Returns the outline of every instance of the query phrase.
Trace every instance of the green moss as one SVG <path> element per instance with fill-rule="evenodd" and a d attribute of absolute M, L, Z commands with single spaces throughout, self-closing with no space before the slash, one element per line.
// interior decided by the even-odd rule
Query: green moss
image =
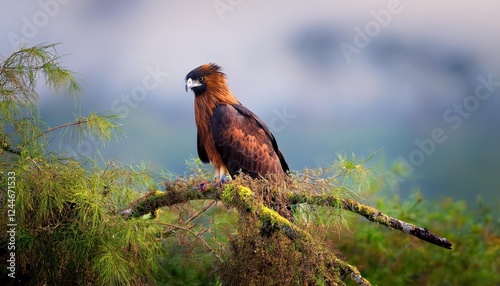
<path fill-rule="evenodd" d="M 158 190 L 156 190 L 151 194 L 150 201 L 155 202 L 159 200 L 163 197 L 164 197 L 166 193 Z"/>
<path fill-rule="evenodd" d="M 250 188 L 243 186 L 239 186 L 238 189 L 238 194 L 240 197 L 242 201 L 249 202 L 250 199 L 254 194 Z"/>
<path fill-rule="evenodd" d="M 253 211 L 255 208 L 254 203 L 255 205 L 255 201 L 254 194 L 250 188 L 245 186 L 238 186 L 238 191 L 237 189 L 238 196 L 242 204 L 243 204 L 242 207 L 248 211 Z"/>
<path fill-rule="evenodd" d="M 264 222 L 269 222 L 273 225 L 280 225 L 284 226 L 291 227 L 291 223 L 287 219 L 283 217 L 277 212 L 263 205 L 262 204 L 260 208 L 261 214 L 261 220 Z"/>
<path fill-rule="evenodd" d="M 227 204 L 231 204 L 233 202 L 234 198 L 234 189 L 232 184 L 228 184 L 224 186 L 224 189 L 222 193 L 222 201 Z"/>

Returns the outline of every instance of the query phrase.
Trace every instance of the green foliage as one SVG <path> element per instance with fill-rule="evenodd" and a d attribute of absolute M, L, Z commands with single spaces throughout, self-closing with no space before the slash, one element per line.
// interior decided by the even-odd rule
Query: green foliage
<path fill-rule="evenodd" d="M 12 101 L 16 104 L 11 107 L 16 108 L 31 107 L 36 104 L 39 98 L 35 88 L 40 77 L 43 77 L 46 84 L 57 92 L 62 88 L 66 88 L 68 93 L 76 99 L 77 99 L 81 88 L 74 77 L 72 72 L 64 68 L 60 64 L 60 58 L 55 49 L 56 44 L 49 45 L 40 45 L 21 49 L 3 60 L 0 66 L 0 82 L 2 102 Z"/>
<path fill-rule="evenodd" d="M 468 209 L 464 201 L 454 201 L 448 198 L 441 201 L 425 201 L 420 194 L 416 192 L 409 200 L 403 201 L 397 197 L 390 199 L 377 193 L 376 208 L 390 215 L 429 229 L 444 236 L 453 243 L 453 250 L 448 251 L 423 242 L 413 237 L 368 224 L 363 218 L 351 224 L 351 232 L 342 232 L 339 241 L 339 248 L 352 264 L 357 265 L 363 275 L 376 285 L 500 285 L 500 279 L 498 254 L 500 250 L 500 220 L 494 219 L 490 209 L 483 204 L 479 204 L 476 209 Z"/>
<path fill-rule="evenodd" d="M 271 235 L 262 235 L 259 227 L 260 223 L 253 218 L 247 218 L 239 223 L 238 233 L 231 242 L 231 255 L 226 258 L 228 261 L 222 265 L 221 270 L 222 279 L 225 285 L 334 285 L 340 282 L 340 277 L 334 257 L 328 251 L 321 251 L 322 244 L 314 246 L 299 240 L 292 240 L 281 232 L 275 232 Z"/>
<path fill-rule="evenodd" d="M 219 285 L 219 267 L 223 260 L 221 256 L 228 252 L 229 240 L 234 233 L 238 220 L 238 215 L 234 210 L 228 209 L 222 204 L 212 200 L 196 200 L 190 202 L 162 208 L 157 217 L 158 224 L 164 227 L 162 244 L 167 254 L 168 259 L 162 260 L 162 267 L 169 275 L 158 278 L 157 282 L 161 285 Z M 195 178 L 200 178 L 191 176 L 188 181 Z"/>
<path fill-rule="evenodd" d="M 35 157 L 44 153 L 49 141 L 48 135 L 52 132 L 59 129 L 66 131 L 72 127 L 69 131 L 70 139 L 76 137 L 80 139 L 83 135 L 95 137 L 103 143 L 117 139 L 123 133 L 118 129 L 119 125 L 116 121 L 121 116 L 115 115 L 106 116 L 92 113 L 87 117 L 76 115 L 74 122 L 66 123 L 49 129 L 39 116 L 37 103 L 39 98 L 36 88 L 39 80 L 44 80 L 45 84 L 57 92 L 64 88 L 73 98 L 76 106 L 79 102 L 81 91 L 80 87 L 72 72 L 65 68 L 60 63 L 61 59 L 55 49 L 55 45 L 41 45 L 28 48 L 23 48 L 5 59 L 0 65 L 0 144 L 1 149 L 12 154 Z"/>
<path fill-rule="evenodd" d="M 70 139 L 76 138 L 85 132 L 104 142 L 116 139 L 121 133 L 115 120 L 119 117 L 94 114 L 84 117 L 79 115 L 75 122 L 63 124 L 52 128 L 48 127 L 39 116 L 37 102 L 39 97 L 36 90 L 39 80 L 44 80 L 45 84 L 56 91 L 64 89 L 77 100 L 79 87 L 71 72 L 62 67 L 54 45 L 45 45 L 22 49 L 8 57 L 0 65 L 0 165 L 1 169 L 0 180 L 2 223 L 0 227 L 0 243 L 2 250 L 1 269 L 2 281 L 27 285 L 91 284 L 96 285 L 146 285 L 152 283 L 161 272 L 158 261 L 163 252 L 161 245 L 161 227 L 152 220 L 137 219 L 125 220 L 118 211 L 143 194 L 146 188 L 153 186 L 152 179 L 143 168 L 122 168 L 109 163 L 104 170 L 93 164 L 84 164 L 76 159 L 67 158 L 62 154 L 47 154 L 46 150 L 51 132 L 58 129 L 69 131 Z M 8 210 L 15 210 L 16 235 L 15 239 L 16 279 L 8 278 L 6 265 L 8 240 L 6 219 Z M 15 176 L 15 198 L 7 203 L 9 177 Z"/>
<path fill-rule="evenodd" d="M 117 214 L 117 207 L 124 205 L 138 194 L 124 186 L 111 182 L 106 174 L 86 171 L 74 161 L 62 163 L 57 159 L 45 161 L 28 161 L 15 169 L 18 184 L 16 204 L 18 231 L 18 254 L 20 273 L 29 276 L 30 281 L 38 283 L 42 281 L 53 283 L 67 280 L 66 273 L 74 273 L 74 281 L 93 281 L 98 284 L 119 285 L 127 281 L 150 281 L 157 267 L 155 256 L 160 254 L 161 250 L 158 246 L 161 230 L 156 224 L 148 220 L 126 220 Z M 114 180 L 129 180 L 133 177 L 123 172 L 114 172 L 109 170 Z"/>
<path fill-rule="evenodd" d="M 341 197 L 350 196 L 361 197 L 379 210 L 394 217 L 429 229 L 449 239 L 453 244 L 453 250 L 438 248 L 414 237 L 379 226 L 341 210 L 338 206 L 324 207 L 309 205 L 295 206 L 295 225 L 311 235 L 317 244 L 313 247 L 292 241 L 281 232 L 275 232 L 269 236 L 262 236 L 263 222 L 251 216 L 241 214 L 236 229 L 229 227 L 226 233 L 230 238 L 229 243 L 221 241 L 221 236 L 212 242 L 215 250 L 219 249 L 225 263 L 218 263 L 218 270 L 213 269 L 213 260 L 204 266 L 198 264 L 194 273 L 193 268 L 188 266 L 200 256 L 200 251 L 196 256 L 173 254 L 182 262 L 175 265 L 186 265 L 185 272 L 177 268 L 179 277 L 194 277 L 208 271 L 217 271 L 225 285 L 238 285 L 242 283 L 273 285 L 273 283 L 295 285 L 307 282 L 317 285 L 327 285 L 333 281 L 344 283 L 333 279 L 342 275 L 334 268 L 324 268 L 319 265 L 328 265 L 329 258 L 322 249 L 339 249 L 338 257 L 344 257 L 347 262 L 358 267 L 362 275 L 376 285 L 497 285 L 500 280 L 498 273 L 499 264 L 497 258 L 500 242 L 499 232 L 500 222 L 481 201 L 477 209 L 469 209 L 463 201 L 454 202 L 450 199 L 439 201 L 427 201 L 418 193 L 404 201 L 396 196 L 380 192 L 386 184 L 394 188 L 393 175 L 383 173 L 380 178 L 375 177 L 365 165 L 365 161 L 356 161 L 341 155 L 338 161 L 330 169 L 308 170 L 293 175 L 293 179 L 284 186 L 265 181 L 264 185 L 280 192 L 303 190 L 316 194 L 336 192 Z M 237 178 L 221 192 L 226 204 L 234 201 L 236 192 L 228 192 L 236 185 L 246 185 L 252 190 L 264 189 L 261 182 Z M 188 283 L 195 285 L 208 282 L 205 277 Z M 200 245 L 198 250 L 205 253 L 211 252 Z M 346 280 L 347 285 L 355 285 L 353 281 Z M 211 223 L 219 221 L 214 217 Z"/>
<path fill-rule="evenodd" d="M 72 73 L 63 67 L 53 44 L 21 49 L 4 59 L 0 66 L 0 206 L 3 221 L 9 209 L 15 209 L 16 237 L 16 281 L 7 277 L 7 222 L 0 223 L 0 262 L 2 281 L 27 285 L 153 285 L 223 285 L 253 284 L 266 285 L 329 285 L 343 282 L 339 265 L 356 264 L 364 277 L 378 285 L 500 285 L 498 255 L 500 248 L 500 222 L 481 201 L 476 211 L 468 210 L 464 202 L 447 199 L 442 201 L 425 201 L 417 192 L 408 202 L 378 191 L 389 180 L 376 178 L 366 164 L 371 157 L 359 161 L 353 156 L 339 155 L 337 161 L 328 168 L 298 172 L 284 178 L 259 180 L 238 177 L 222 190 L 222 202 L 211 200 L 192 200 L 184 203 L 186 185 L 193 186 L 189 192 L 202 192 L 212 178 L 212 169 L 195 158 L 186 162 L 190 172 L 175 178 L 167 172 L 160 175 L 145 164 L 125 168 L 109 163 L 101 167 L 88 157 L 85 161 L 45 151 L 53 131 L 60 130 L 60 140 L 81 140 L 83 135 L 91 136 L 104 143 L 121 138 L 117 115 L 90 114 L 86 116 L 75 115 L 75 121 L 52 127 L 47 126 L 39 116 L 37 86 L 41 80 L 56 92 L 64 90 L 78 102 L 79 87 Z M 343 210 L 337 198 L 362 198 L 376 203 L 376 208 L 392 216 L 432 230 L 448 238 L 455 245 L 452 251 L 441 249 L 399 232 L 392 232 L 361 219 L 357 220 Z M 294 191 L 317 195 L 322 200 L 328 195 L 335 198 L 322 206 L 307 203 L 292 206 L 293 217 L 290 212 L 286 194 Z M 133 205 L 142 207 L 150 214 L 124 217 L 119 212 Z M 178 189 L 167 196 L 157 190 L 159 175 L 173 180 L 165 183 L 166 191 Z M 160 199 L 176 200 L 182 202 L 150 212 Z M 8 200 L 9 176 L 15 173 L 15 200 Z M 397 176 L 405 173 L 403 166 L 395 166 L 392 171 Z M 139 204 L 141 198 L 148 198 L 146 206 Z"/>
<path fill-rule="evenodd" d="M 294 224 L 286 219 L 287 213 L 283 211 L 282 206 L 287 204 L 284 194 L 298 185 L 295 177 L 289 178 L 274 177 L 267 180 L 255 180 L 239 177 L 231 183 L 234 195 L 231 204 L 236 205 L 239 210 L 240 218 L 236 234 L 231 237 L 230 244 L 230 252 L 225 254 L 225 262 L 221 264 L 221 279 L 225 285 L 330 285 L 338 283 L 340 279 L 337 254 L 330 249 L 326 248 L 321 236 L 321 230 L 316 228 L 317 224 L 313 223 L 305 224 L 299 221 Z M 335 188 L 331 185 L 330 192 L 335 192 Z M 229 188 L 226 188 L 223 193 L 227 193 Z M 271 197 L 270 201 L 265 199 Z"/>

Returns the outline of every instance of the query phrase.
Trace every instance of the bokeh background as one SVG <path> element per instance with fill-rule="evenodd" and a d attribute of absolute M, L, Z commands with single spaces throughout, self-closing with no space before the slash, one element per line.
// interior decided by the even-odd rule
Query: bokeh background
<path fill-rule="evenodd" d="M 67 68 L 77 72 L 86 93 L 80 110 L 76 111 L 70 99 L 53 95 L 52 91 L 41 88 L 41 113 L 50 126 L 72 121 L 75 113 L 87 114 L 91 112 L 124 113 L 123 128 L 127 137 L 100 150 L 104 158 L 132 165 L 142 161 L 163 167 L 181 176 L 186 170 L 185 161 L 196 154 L 193 94 L 184 92 L 184 76 L 192 69 L 204 63 L 214 62 L 222 66 L 228 75 L 230 87 L 240 101 L 260 116 L 272 129 L 292 169 L 326 167 L 332 164 L 338 153 L 354 154 L 361 159 L 379 151 L 372 161 L 374 168 L 388 169 L 400 161 L 409 166 L 412 174 L 402 178 L 397 192 L 406 196 L 417 185 L 426 197 L 437 198 L 448 196 L 473 202 L 479 195 L 489 202 L 498 202 L 500 187 L 500 31 L 499 4 L 495 1 L 468 2 L 444 1 L 260 1 L 226 0 L 191 1 L 75 0 L 41 0 L 37 1 L 4 1 L 0 15 L 0 53 L 5 57 L 25 44 L 62 43 L 57 48 Z M 70 154 L 95 155 L 100 145 L 87 136 L 80 145 L 66 144 L 55 146 Z M 477 99 L 476 89 L 481 83 L 480 78 L 494 83 L 480 92 L 491 91 L 487 99 Z M 439 142 L 429 143 L 437 127 L 440 131 Z"/>

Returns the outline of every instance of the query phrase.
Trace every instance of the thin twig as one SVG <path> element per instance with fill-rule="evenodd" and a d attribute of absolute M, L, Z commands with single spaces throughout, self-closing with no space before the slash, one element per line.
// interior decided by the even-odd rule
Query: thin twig
<path fill-rule="evenodd" d="M 33 140 L 35 140 L 42 136 L 46 135 L 46 134 L 56 130 L 62 128 L 79 125 L 84 124 L 88 122 L 88 120 L 80 120 L 80 119 L 75 122 L 68 123 L 62 124 L 58 126 L 51 128 L 40 134 L 36 136 Z"/>
<path fill-rule="evenodd" d="M 185 223 L 188 224 L 205 212 L 216 202 L 216 200 L 212 200 L 210 203 L 195 214 L 187 220 L 186 219 Z"/>
<path fill-rule="evenodd" d="M 157 224 L 158 224 L 174 228 L 183 230 L 189 233 L 203 242 L 206 248 L 222 263 L 224 262 L 223 260 L 215 251 L 203 238 L 199 236 L 194 232 L 192 230 L 185 227 L 180 226 L 162 222 L 157 222 Z"/>

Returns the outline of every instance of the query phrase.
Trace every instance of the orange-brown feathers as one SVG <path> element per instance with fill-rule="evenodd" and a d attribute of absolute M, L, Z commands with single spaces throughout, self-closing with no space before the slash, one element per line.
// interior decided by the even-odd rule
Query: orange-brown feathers
<path fill-rule="evenodd" d="M 216 107 L 221 104 L 235 104 L 239 102 L 229 89 L 226 76 L 216 64 L 210 64 L 205 64 L 193 70 L 186 76 L 186 80 L 191 79 L 200 83 L 202 85 L 192 89 L 195 93 L 194 108 L 195 120 L 198 131 L 198 148 L 204 149 L 208 160 L 203 160 L 199 149 L 198 152 L 202 161 L 210 161 L 216 169 L 217 174 L 221 168 L 225 168 L 225 165 L 220 155 L 215 148 L 210 120 Z"/>
<path fill-rule="evenodd" d="M 186 91 L 189 87 L 195 94 L 194 106 L 195 118 L 198 134 L 198 155 L 204 163 L 212 162 L 216 170 L 216 176 L 220 177 L 228 173 L 232 175 L 240 172 L 244 172 L 256 177 L 272 173 L 282 173 L 288 171 L 288 167 L 282 155 L 272 134 L 263 121 L 241 104 L 229 89 L 225 75 L 216 64 L 205 64 L 189 72 L 186 78 Z"/>
<path fill-rule="evenodd" d="M 210 125 L 210 118 L 212 117 L 214 109 L 221 104 L 239 104 L 239 102 L 235 96 L 231 92 L 226 82 L 227 80 L 226 76 L 216 64 L 205 64 L 194 70 L 202 74 L 198 77 L 204 78 L 205 87 L 203 92 L 199 94 L 195 94 L 194 108 L 196 124 L 199 130 L 203 127 L 203 137 L 208 136 L 207 132 L 211 133 L 207 130 Z"/>

